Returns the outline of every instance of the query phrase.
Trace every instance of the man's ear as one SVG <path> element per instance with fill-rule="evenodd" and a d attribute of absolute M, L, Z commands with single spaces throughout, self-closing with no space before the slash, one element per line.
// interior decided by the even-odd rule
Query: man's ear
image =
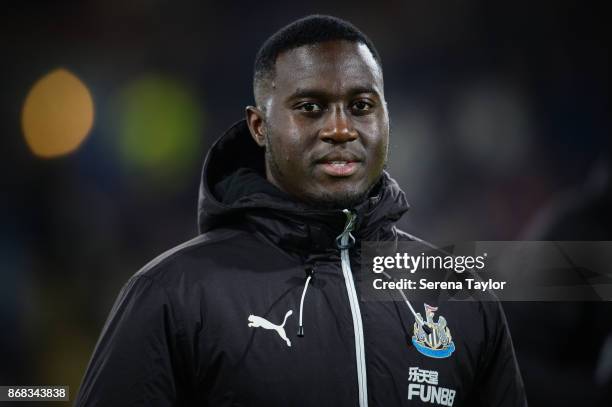
<path fill-rule="evenodd" d="M 264 147 L 266 142 L 265 135 L 264 113 L 256 107 L 252 106 L 247 106 L 245 110 L 246 116 L 246 121 L 250 131 L 251 135 L 256 143 L 261 147 Z"/>

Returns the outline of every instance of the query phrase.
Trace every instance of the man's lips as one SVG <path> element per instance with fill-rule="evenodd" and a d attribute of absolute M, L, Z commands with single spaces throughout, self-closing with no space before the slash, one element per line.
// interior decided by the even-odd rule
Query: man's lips
<path fill-rule="evenodd" d="M 328 162 L 326 161 L 318 163 L 325 174 L 335 177 L 347 177 L 352 175 L 356 172 L 358 168 L 359 162 L 355 161 L 339 161 L 336 160 Z"/>
<path fill-rule="evenodd" d="M 354 154 L 346 152 L 341 153 L 335 152 L 334 153 L 330 153 L 324 156 L 320 159 L 316 161 L 317 165 L 321 167 L 324 173 L 330 176 L 337 177 L 347 177 L 353 175 L 357 170 L 362 160 Z"/>

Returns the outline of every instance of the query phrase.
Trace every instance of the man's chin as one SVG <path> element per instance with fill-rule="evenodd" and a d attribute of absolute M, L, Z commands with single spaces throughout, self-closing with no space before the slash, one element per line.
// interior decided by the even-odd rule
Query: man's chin
<path fill-rule="evenodd" d="M 306 197 L 306 203 L 310 206 L 321 209 L 349 209 L 355 207 L 368 198 L 377 182 L 367 188 L 358 190 L 352 189 L 348 190 L 330 191 L 322 191 L 316 194 Z"/>

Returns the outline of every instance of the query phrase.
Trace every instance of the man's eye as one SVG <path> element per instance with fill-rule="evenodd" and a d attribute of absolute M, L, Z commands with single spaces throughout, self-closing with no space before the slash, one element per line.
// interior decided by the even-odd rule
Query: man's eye
<path fill-rule="evenodd" d="M 321 111 L 322 110 L 321 106 L 315 103 L 307 102 L 308 103 L 303 103 L 298 106 L 298 110 L 309 113 L 316 113 Z"/>
<path fill-rule="evenodd" d="M 355 111 L 362 112 L 368 111 L 373 106 L 369 102 L 361 100 L 362 101 L 358 101 L 353 104 L 352 107 Z"/>

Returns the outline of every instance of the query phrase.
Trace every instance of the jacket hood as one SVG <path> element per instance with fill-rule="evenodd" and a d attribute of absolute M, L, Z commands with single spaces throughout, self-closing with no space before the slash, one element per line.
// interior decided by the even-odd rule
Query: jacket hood
<path fill-rule="evenodd" d="M 245 119 L 233 124 L 211 147 L 204 162 L 199 192 L 198 213 L 199 232 L 204 233 L 216 228 L 225 226 L 246 227 L 263 235 L 275 244 L 289 251 L 335 250 L 335 237 L 341 233 L 346 219 L 341 210 L 314 208 L 294 199 L 277 188 L 265 179 L 265 151 L 255 143 L 250 134 Z M 391 233 L 395 222 L 410 208 L 403 192 L 387 172 L 383 172 L 381 179 L 368 198 L 351 209 L 358 214 L 354 234 L 357 239 L 368 240 L 384 240 L 384 234 Z"/>

